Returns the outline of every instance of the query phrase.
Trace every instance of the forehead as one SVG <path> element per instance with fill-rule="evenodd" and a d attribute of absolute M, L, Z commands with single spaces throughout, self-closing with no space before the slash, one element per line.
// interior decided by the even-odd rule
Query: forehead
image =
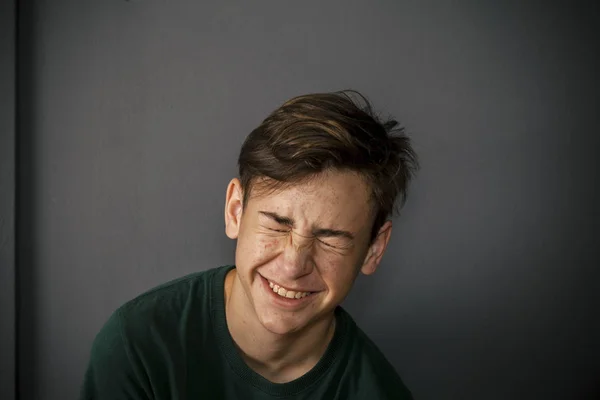
<path fill-rule="evenodd" d="M 357 225 L 369 222 L 371 216 L 372 206 L 369 188 L 362 177 L 355 173 L 343 171 L 327 171 L 296 184 L 287 185 L 276 190 L 267 190 L 272 183 L 267 180 L 256 183 L 252 190 L 248 203 L 249 209 L 261 208 L 256 211 L 269 211 L 296 218 L 305 219 L 308 223 L 316 220 L 334 225 Z"/>

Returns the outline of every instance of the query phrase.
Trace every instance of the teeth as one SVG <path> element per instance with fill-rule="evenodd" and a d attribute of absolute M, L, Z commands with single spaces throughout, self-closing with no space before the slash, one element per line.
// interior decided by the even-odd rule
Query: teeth
<path fill-rule="evenodd" d="M 286 288 L 280 287 L 280 286 L 269 281 L 269 285 L 272 290 L 280 296 L 292 299 L 299 299 L 307 296 L 311 293 L 309 292 L 297 292 L 289 290 L 284 289 Z"/>

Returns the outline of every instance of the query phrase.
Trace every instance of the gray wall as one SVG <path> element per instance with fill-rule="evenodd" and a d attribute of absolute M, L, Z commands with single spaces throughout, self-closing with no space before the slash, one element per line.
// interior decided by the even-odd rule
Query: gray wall
<path fill-rule="evenodd" d="M 16 118 L 15 96 L 16 92 L 15 80 L 16 76 L 16 16 L 15 3 L 11 1 L 0 2 L 0 397 L 4 400 L 13 400 L 15 393 L 15 353 L 16 339 L 15 286 L 16 280 L 15 271 L 15 184 Z"/>
<path fill-rule="evenodd" d="M 67 399 L 76 397 L 93 337 L 114 308 L 148 288 L 178 276 L 232 262 L 234 245 L 224 234 L 222 217 L 226 184 L 236 171 L 235 160 L 243 139 L 268 113 L 289 97 L 308 92 L 354 88 L 364 92 L 380 111 L 398 116 L 412 135 L 423 166 L 401 217 L 397 219 L 389 252 L 376 276 L 360 279 L 345 305 L 393 363 L 418 399 L 563 399 L 599 395 L 600 331 L 596 306 L 599 302 L 597 181 L 598 67 L 592 27 L 599 22 L 597 8 L 540 3 L 536 6 L 502 2 L 441 2 L 355 1 L 321 2 L 76 1 L 54 0 L 23 4 L 22 137 L 20 271 L 21 308 L 20 387 L 23 399 Z"/>

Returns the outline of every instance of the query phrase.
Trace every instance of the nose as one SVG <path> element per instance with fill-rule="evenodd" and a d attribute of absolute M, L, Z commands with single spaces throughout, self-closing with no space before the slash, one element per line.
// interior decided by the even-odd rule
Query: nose
<path fill-rule="evenodd" d="M 292 231 L 284 251 L 284 258 L 283 267 L 285 275 L 290 279 L 295 279 L 308 274 L 312 271 L 311 251 L 314 238 L 304 236 Z"/>

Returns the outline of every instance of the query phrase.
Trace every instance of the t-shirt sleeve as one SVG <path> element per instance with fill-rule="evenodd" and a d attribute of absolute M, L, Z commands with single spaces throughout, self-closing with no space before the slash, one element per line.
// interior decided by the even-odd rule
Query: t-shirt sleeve
<path fill-rule="evenodd" d="M 141 400 L 151 399 L 151 390 L 144 382 L 144 375 L 143 366 L 133 360 L 127 339 L 123 336 L 122 319 L 119 309 L 108 320 L 97 335 L 93 343 L 89 361 L 80 394 L 80 400 L 118 400 L 122 399 Z"/>

